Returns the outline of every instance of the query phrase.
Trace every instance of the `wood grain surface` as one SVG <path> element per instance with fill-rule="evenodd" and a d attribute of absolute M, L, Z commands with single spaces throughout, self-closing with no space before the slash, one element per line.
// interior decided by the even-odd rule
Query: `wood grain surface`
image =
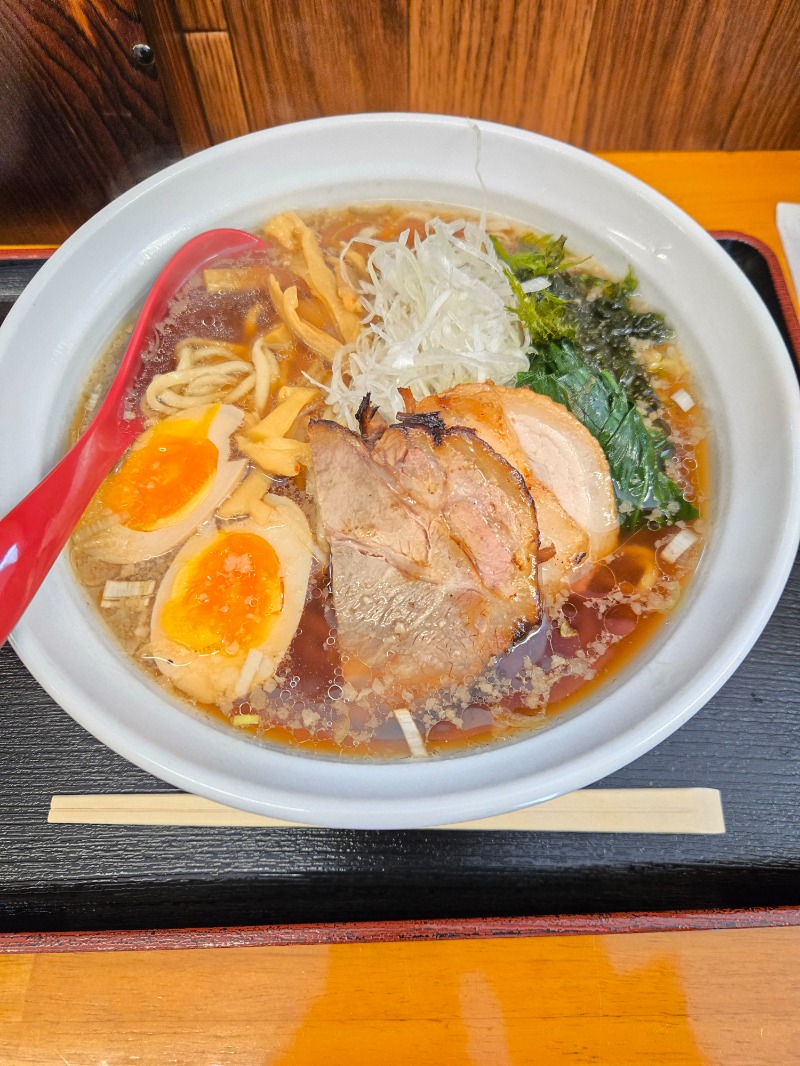
<path fill-rule="evenodd" d="M 174 0 L 174 8 L 177 14 L 180 25 L 184 30 L 193 31 L 225 30 L 227 26 L 222 0 Z"/>
<path fill-rule="evenodd" d="M 290 5 L 268 0 L 72 0 L 68 3 L 33 0 L 0 5 L 0 35 L 5 47 L 0 92 L 0 238 L 7 243 L 58 242 L 122 190 L 180 156 L 250 130 L 314 116 L 359 111 L 400 110 L 442 111 L 513 123 L 595 149 L 800 148 L 800 4 L 791 0 L 558 0 L 463 0 L 434 4 L 419 0 L 302 0 Z M 157 62 L 137 66 L 130 51 L 134 44 L 152 44 Z"/>
<path fill-rule="evenodd" d="M 467 0 L 461 3 L 433 4 L 411 0 L 409 15 L 409 103 L 412 110 L 462 114 L 520 126 L 554 136 L 563 136 L 565 115 L 573 114 L 580 85 L 579 72 L 585 58 L 597 0 L 567 0 L 557 5 L 547 0 L 519 4 L 516 0 Z M 571 62 L 552 62 L 568 40 Z"/>
<path fill-rule="evenodd" d="M 800 80 L 794 74 L 800 64 L 800 7 L 795 0 L 495 0 L 382 0 L 304 0 L 289 6 L 273 0 L 146 0 L 147 7 L 177 11 L 188 42 L 194 32 L 214 29 L 230 34 L 250 129 L 321 115 L 356 111 L 405 110 L 451 113 L 516 124 L 593 149 L 800 148 Z M 189 80 L 172 100 L 177 125 L 186 106 Z M 199 87 L 208 57 L 197 53 L 191 62 Z"/>
<path fill-rule="evenodd" d="M 688 0 L 661 0 L 657 3 L 638 3 L 627 0 L 598 0 L 569 138 L 575 143 L 591 149 L 701 149 L 723 145 L 732 117 L 747 91 L 750 74 L 777 8 L 777 0 L 740 0 L 736 3 Z"/>
<path fill-rule="evenodd" d="M 162 85 L 169 103 L 177 136 L 184 154 L 189 154 L 207 147 L 213 143 L 210 135 L 196 76 L 190 60 L 187 44 L 175 8 L 164 0 L 139 0 L 139 7 L 148 38 L 155 52 Z"/>
<path fill-rule="evenodd" d="M 248 123 L 244 108 L 238 71 L 234 59 L 228 34 L 224 32 L 197 32 L 186 36 L 186 44 L 190 62 L 196 74 L 199 95 L 207 122 L 211 140 L 215 143 L 248 133 Z"/>
<path fill-rule="evenodd" d="M 791 149 L 800 146 L 800 78 L 796 75 L 800 62 L 800 4 L 795 1 L 778 3 L 775 13 L 724 140 L 723 147 L 745 149 Z"/>
<path fill-rule="evenodd" d="M 25 3 L 0 3 L 0 39 L 3 45 L 3 71 L 0 82 L 0 240 L 7 242 L 58 243 L 117 194 L 180 156 L 180 149 L 154 68 L 138 69 L 131 57 L 131 46 L 146 39 L 133 0 L 74 0 L 70 3 L 29 0 Z"/>
<path fill-rule="evenodd" d="M 407 109 L 407 0 L 296 0 L 291 4 L 275 2 L 254 5 L 247 0 L 224 0 L 228 26 L 241 81 L 244 101 L 251 129 L 323 115 L 350 112 Z"/>
<path fill-rule="evenodd" d="M 534 939 L 340 945 L 186 951 L 0 957 L 0 1066 L 94 1066 L 98 1063 L 251 1066 L 337 1066 L 373 1062 L 388 1066 L 458 1063 L 490 1066 L 578 1066 L 788 1066 L 796 1062 L 797 1015 L 800 1010 L 800 935 L 796 928 Z"/>

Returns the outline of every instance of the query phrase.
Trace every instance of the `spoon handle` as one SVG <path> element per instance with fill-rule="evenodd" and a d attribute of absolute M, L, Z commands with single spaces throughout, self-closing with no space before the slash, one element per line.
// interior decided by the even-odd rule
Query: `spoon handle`
<path fill-rule="evenodd" d="M 108 433 L 104 419 L 98 417 L 46 478 L 0 521 L 0 645 L 4 642 L 41 584 L 100 484 L 119 459 L 135 434 Z"/>

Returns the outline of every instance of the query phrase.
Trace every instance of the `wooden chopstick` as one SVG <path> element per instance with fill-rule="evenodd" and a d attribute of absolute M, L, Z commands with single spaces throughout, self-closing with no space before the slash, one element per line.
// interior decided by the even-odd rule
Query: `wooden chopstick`
<path fill-rule="evenodd" d="M 723 834 L 725 829 L 721 797 L 718 790 L 707 788 L 646 788 L 642 789 L 589 789 L 576 791 L 532 807 L 498 816 L 435 827 L 439 829 L 458 829 L 599 833 L 620 833 Z M 57 795 L 52 797 L 48 818 L 49 823 L 157 826 L 285 828 L 308 828 L 298 824 L 242 811 L 187 793 Z"/>

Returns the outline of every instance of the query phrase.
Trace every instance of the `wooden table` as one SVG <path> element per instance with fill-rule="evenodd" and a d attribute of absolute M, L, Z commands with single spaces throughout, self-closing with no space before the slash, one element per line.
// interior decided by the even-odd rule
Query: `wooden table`
<path fill-rule="evenodd" d="M 658 1066 L 780 1066 L 800 1061 L 800 926 L 792 928 L 762 928 L 392 943 L 286 944 L 278 946 L 11 954 L 0 956 L 0 1066 L 98 1066 L 102 1063 L 204 1064 L 382 1064 L 596 1064 L 615 1066 L 648 1062 Z M 624 153 L 606 157 L 660 189 L 709 229 L 742 230 L 770 244 L 786 269 L 773 220 L 778 200 L 800 201 L 800 152 L 780 153 Z"/>
<path fill-rule="evenodd" d="M 130 1063 L 190 1066 L 354 1066 L 374 1062 L 384 1066 L 446 1066 L 451 1063 L 499 1066 L 574 1064 L 578 1066 L 780 1066 L 796 1063 L 800 989 L 800 927 L 438 941 L 350 943 L 0 956 L 0 1063 L 4 1066 L 95 1066 Z"/>

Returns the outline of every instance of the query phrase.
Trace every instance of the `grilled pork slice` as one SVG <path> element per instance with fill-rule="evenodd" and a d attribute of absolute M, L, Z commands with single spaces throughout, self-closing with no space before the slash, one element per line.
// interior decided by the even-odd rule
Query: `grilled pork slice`
<path fill-rule="evenodd" d="M 367 440 L 330 421 L 311 422 L 309 431 L 318 503 L 330 547 L 334 605 L 345 676 L 354 682 L 364 677 L 380 681 L 396 702 L 481 674 L 492 658 L 503 653 L 541 621 L 536 568 L 538 534 L 534 504 L 519 473 L 468 428 L 446 429 L 437 416 L 412 417 Z"/>
<path fill-rule="evenodd" d="M 588 534 L 590 558 L 599 559 L 610 553 L 618 543 L 619 523 L 614 490 L 607 459 L 598 442 L 589 432 L 564 406 L 526 388 L 502 389 L 502 406 L 535 475 L 552 491 L 567 514 Z"/>
<path fill-rule="evenodd" d="M 532 466 L 506 413 L 505 403 L 507 395 L 518 391 L 489 384 L 462 384 L 445 393 L 425 398 L 416 406 L 419 412 L 438 412 L 447 426 L 467 426 L 473 430 L 522 474 L 535 502 L 541 544 L 539 582 L 542 593 L 548 599 L 554 596 L 572 571 L 586 558 L 589 552 L 589 535 L 563 508 L 554 492 L 536 476 Z"/>
<path fill-rule="evenodd" d="M 544 544 L 551 543 L 566 556 L 571 543 L 578 544 L 576 529 L 585 531 L 590 559 L 602 558 L 615 547 L 618 536 L 618 518 L 614 492 L 607 460 L 599 444 L 583 425 L 561 405 L 526 388 L 508 388 L 486 383 L 460 385 L 443 394 L 426 398 L 418 406 L 419 411 L 438 411 L 447 425 L 469 425 L 522 473 L 537 504 L 542 499 L 558 528 L 550 528 L 547 514 L 539 514 L 540 535 Z M 573 525 L 563 525 L 563 513 Z M 561 509 L 557 512 L 552 505 L 553 497 Z M 542 492 L 542 487 L 550 492 L 550 500 Z"/>

